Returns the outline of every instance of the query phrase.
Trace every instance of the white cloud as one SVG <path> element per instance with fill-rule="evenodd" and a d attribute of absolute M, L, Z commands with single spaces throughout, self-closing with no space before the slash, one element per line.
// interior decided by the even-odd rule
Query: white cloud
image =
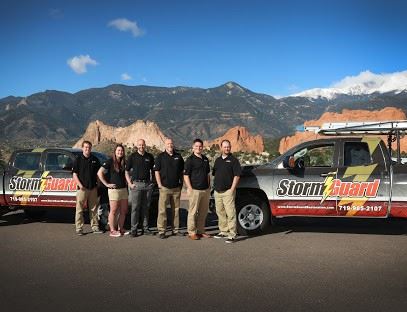
<path fill-rule="evenodd" d="M 74 72 L 78 74 L 83 74 L 87 72 L 87 66 L 90 65 L 94 65 L 92 66 L 98 65 L 97 61 L 92 59 L 89 55 L 80 55 L 78 56 L 74 56 L 74 57 L 67 60 L 67 63 Z"/>
<path fill-rule="evenodd" d="M 125 18 L 120 18 L 110 21 L 108 24 L 109 27 L 113 27 L 121 31 L 130 31 L 133 35 L 135 37 L 139 37 L 145 34 L 145 31 L 138 26 L 136 21 L 131 21 Z"/>
<path fill-rule="evenodd" d="M 133 79 L 130 75 L 126 73 L 122 73 L 121 76 L 121 80 L 127 81 L 125 80 L 131 80 Z"/>

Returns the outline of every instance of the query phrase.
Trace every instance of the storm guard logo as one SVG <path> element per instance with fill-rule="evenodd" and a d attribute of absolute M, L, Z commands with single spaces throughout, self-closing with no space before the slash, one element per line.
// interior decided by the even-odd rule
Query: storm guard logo
<path fill-rule="evenodd" d="M 75 181 L 71 178 L 54 178 L 50 176 L 38 178 L 26 178 L 17 176 L 13 176 L 10 180 L 9 185 L 9 189 L 12 191 L 29 191 L 33 192 L 37 191 L 40 192 L 39 195 L 45 191 L 62 191 L 73 192 L 77 190 L 77 185 Z"/>
<path fill-rule="evenodd" d="M 337 196 L 337 197 L 358 198 L 371 198 L 376 197 L 380 184 L 380 179 L 376 179 L 371 182 L 344 182 L 339 179 L 332 179 L 332 177 L 327 177 L 324 182 L 303 182 L 295 180 L 286 179 L 280 180 L 277 192 L 277 196 L 309 197 L 322 197 L 321 203 L 327 198 Z"/>

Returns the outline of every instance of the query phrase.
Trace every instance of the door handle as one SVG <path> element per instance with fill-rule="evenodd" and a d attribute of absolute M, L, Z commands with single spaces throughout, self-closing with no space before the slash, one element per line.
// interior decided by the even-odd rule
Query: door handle
<path fill-rule="evenodd" d="M 334 172 L 322 173 L 319 175 L 322 177 L 326 177 L 332 175 L 336 175 L 337 173 L 335 170 Z"/>

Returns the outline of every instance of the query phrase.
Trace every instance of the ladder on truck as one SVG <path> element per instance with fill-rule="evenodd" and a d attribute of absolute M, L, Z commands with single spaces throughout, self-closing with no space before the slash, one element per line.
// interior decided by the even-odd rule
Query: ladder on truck
<path fill-rule="evenodd" d="M 397 143 L 397 163 L 401 165 L 400 141 L 400 137 L 406 133 L 407 129 L 407 120 L 397 120 L 393 121 L 382 121 L 360 122 L 341 122 L 323 123 L 321 127 L 315 126 L 305 126 L 303 130 L 313 132 L 322 135 L 329 135 L 340 136 L 344 135 L 348 136 L 353 135 L 387 135 L 387 145 L 390 159 L 392 155 L 392 143 L 396 141 Z"/>

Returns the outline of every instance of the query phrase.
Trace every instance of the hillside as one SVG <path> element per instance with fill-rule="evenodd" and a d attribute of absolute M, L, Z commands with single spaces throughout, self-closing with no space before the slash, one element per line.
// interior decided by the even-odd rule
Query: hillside
<path fill-rule="evenodd" d="M 187 146 L 194 138 L 199 137 L 205 140 L 212 140 L 223 135 L 230 128 L 240 125 L 249 131 L 267 138 L 277 138 L 294 133 L 296 126 L 307 120 L 317 119 L 323 112 L 340 112 L 345 109 L 379 110 L 387 106 L 397 107 L 405 111 L 407 104 L 407 92 L 374 93 L 366 95 L 342 95 L 330 100 L 322 98 L 313 99 L 302 96 L 293 96 L 277 99 L 271 96 L 253 92 L 233 82 L 229 82 L 217 87 L 205 89 L 201 88 L 179 87 L 170 88 L 147 86 L 112 85 L 102 88 L 87 89 L 73 94 L 65 92 L 48 90 L 25 97 L 7 97 L 0 100 L 0 142 L 29 142 L 34 145 L 41 144 L 63 144 L 67 141 L 77 141 L 85 131 L 88 124 L 97 120 L 114 127 L 126 127 L 138 120 L 148 120 L 156 123 L 166 137 L 172 137 L 177 145 Z"/>

